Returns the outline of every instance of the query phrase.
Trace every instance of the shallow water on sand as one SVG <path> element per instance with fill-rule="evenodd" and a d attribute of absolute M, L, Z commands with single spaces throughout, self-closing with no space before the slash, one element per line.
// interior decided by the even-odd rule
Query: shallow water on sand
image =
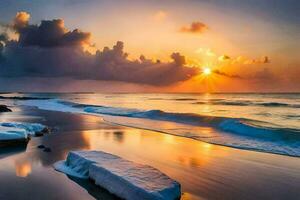
<path fill-rule="evenodd" d="M 6 119 L 30 122 L 38 122 L 48 125 L 53 129 L 53 133 L 44 137 L 32 138 L 26 149 L 12 149 L 0 150 L 0 199 L 117 199 L 114 196 L 86 181 L 74 180 L 54 170 L 52 166 L 54 162 L 64 159 L 69 151 L 83 149 L 100 150 L 115 154 L 133 161 L 150 165 L 160 170 L 181 183 L 183 194 L 183 199 L 294 199 L 300 195 L 299 187 L 300 183 L 300 159 L 296 158 L 241 150 L 218 146 L 186 138 L 150 131 L 117 126 L 103 122 L 100 117 L 84 115 L 79 115 L 64 113 L 21 109 L 17 112 L 1 115 L 1 119 Z M 41 144 L 50 147 L 53 152 L 47 153 L 36 147 Z"/>

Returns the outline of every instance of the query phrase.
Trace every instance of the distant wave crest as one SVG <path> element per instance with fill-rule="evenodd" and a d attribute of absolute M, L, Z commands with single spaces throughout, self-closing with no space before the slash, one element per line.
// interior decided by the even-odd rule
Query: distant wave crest
<path fill-rule="evenodd" d="M 272 107 L 285 107 L 296 108 L 300 108 L 300 104 L 290 104 L 286 103 L 272 102 L 267 102 L 263 103 L 247 101 L 198 101 L 193 103 L 194 104 L 200 104 L 217 105 L 223 105 L 240 106 L 255 106 Z"/>

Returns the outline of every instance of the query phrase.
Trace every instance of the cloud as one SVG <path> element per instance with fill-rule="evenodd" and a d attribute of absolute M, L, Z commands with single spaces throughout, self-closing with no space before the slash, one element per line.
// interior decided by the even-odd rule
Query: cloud
<path fill-rule="evenodd" d="M 226 61 L 232 59 L 227 55 L 223 55 L 219 57 L 218 56 L 218 60 L 222 62 L 222 61 Z"/>
<path fill-rule="evenodd" d="M 47 78 L 60 77 L 72 78 L 80 80 L 98 80 L 119 81 L 144 84 L 153 85 L 167 85 L 187 80 L 196 75 L 200 69 L 185 66 L 185 57 L 179 53 L 174 53 L 170 55 L 172 62 L 162 62 L 158 61 L 154 62 L 142 55 L 139 60 L 129 60 L 128 55 L 124 50 L 124 43 L 120 41 L 115 44 L 112 48 L 104 47 L 103 50 L 98 50 L 94 55 L 84 51 L 83 44 L 89 44 L 90 37 L 90 33 L 80 31 L 76 29 L 72 31 L 67 30 L 64 26 L 64 22 L 62 19 L 44 20 L 38 25 L 33 25 L 29 23 L 30 15 L 24 12 L 18 12 L 11 27 L 19 36 L 19 40 L 6 40 L 1 42 L 0 51 L 0 76 L 5 77 L 43 77 Z"/>
<path fill-rule="evenodd" d="M 184 67 L 185 61 L 185 57 L 178 53 L 173 53 L 170 57 L 174 60 L 169 63 L 152 62 L 151 60 L 142 55 L 139 60 L 131 61 L 127 59 L 128 54 L 123 51 L 124 46 L 123 42 L 119 42 L 111 49 L 106 47 L 101 51 L 97 51 L 95 60 L 97 66 L 95 75 L 91 75 L 94 79 L 107 80 L 113 80 L 120 81 L 141 83 L 155 85 L 166 85 L 180 81 L 186 80 L 197 74 L 197 68 Z"/>
<path fill-rule="evenodd" d="M 180 30 L 180 32 L 193 33 L 201 33 L 205 32 L 208 28 L 207 25 L 201 22 L 194 22 L 192 23 L 188 26 L 183 26 Z"/>
<path fill-rule="evenodd" d="M 214 70 L 213 73 L 223 76 L 230 78 L 235 78 L 242 79 L 244 78 L 239 75 L 233 74 L 229 74 L 225 72 L 218 70 Z"/>
<path fill-rule="evenodd" d="M 0 33 L 0 42 L 3 42 L 4 43 L 9 39 L 7 34 L 6 33 L 2 33 L 1 35 Z"/>
<path fill-rule="evenodd" d="M 8 41 L 8 37 L 6 33 L 1 33 L 0 36 L 0 63 L 4 61 L 3 50 L 4 52 L 5 43 Z"/>
<path fill-rule="evenodd" d="M 185 57 L 181 55 L 181 54 L 177 52 L 178 53 L 173 53 L 171 56 L 171 57 L 174 61 L 174 64 L 177 66 L 181 66 L 186 64 Z"/>
<path fill-rule="evenodd" d="M 259 80 L 259 81 L 263 80 L 268 81 L 277 79 L 276 78 L 276 77 L 268 68 L 264 68 L 262 69 L 257 71 L 250 74 L 246 74 L 242 76 L 243 75 L 234 74 L 230 74 L 228 73 L 217 69 L 213 71 L 213 73 L 230 78 L 234 78 L 248 80 Z"/>
<path fill-rule="evenodd" d="M 13 28 L 19 36 L 19 41 L 20 45 L 27 46 L 53 47 L 62 46 L 74 46 L 86 43 L 89 43 L 90 33 L 84 32 L 79 31 L 81 30 L 76 29 L 72 31 L 67 31 L 64 26 L 64 22 L 62 19 L 48 20 L 42 20 L 40 25 L 29 25 L 30 14 L 23 12 L 18 12 L 13 22 Z"/>
<path fill-rule="evenodd" d="M 4 58 L 2 54 L 4 47 L 4 46 L 0 41 L 0 65 L 4 60 Z"/>
<path fill-rule="evenodd" d="M 246 65 L 257 64 L 267 64 L 271 62 L 268 56 L 264 56 L 258 59 L 250 59 L 243 56 L 238 56 L 237 58 L 233 59 L 232 60 L 232 64 L 242 64 Z"/>
<path fill-rule="evenodd" d="M 268 56 L 264 56 L 261 61 L 263 62 L 261 63 L 270 63 L 270 60 Z"/>
<path fill-rule="evenodd" d="M 22 29 L 26 27 L 28 27 L 28 25 L 30 18 L 30 14 L 26 12 L 25 12 L 21 11 L 23 12 L 18 12 L 15 17 L 13 21 L 13 28 L 18 32 Z"/>

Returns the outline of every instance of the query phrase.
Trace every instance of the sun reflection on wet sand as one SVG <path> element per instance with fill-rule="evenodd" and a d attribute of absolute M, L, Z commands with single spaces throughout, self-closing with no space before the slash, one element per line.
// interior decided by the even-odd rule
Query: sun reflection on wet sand
<path fill-rule="evenodd" d="M 21 177 L 26 177 L 30 174 L 32 170 L 31 163 L 28 161 L 21 161 L 17 160 L 15 163 L 15 170 L 16 176 Z"/>
<path fill-rule="evenodd" d="M 118 130 L 89 130 L 80 132 L 90 150 L 102 150 L 117 154 L 129 158 L 136 159 L 136 156 L 141 159 L 141 163 L 146 161 L 141 158 L 147 158 L 149 157 L 157 161 L 156 165 L 158 165 L 162 168 L 166 167 L 160 163 L 163 161 L 171 163 L 175 161 L 183 165 L 191 167 L 202 167 L 209 162 L 211 153 L 214 149 L 213 145 L 206 143 L 200 143 L 196 141 L 167 134 L 162 134 L 151 131 L 125 128 L 122 131 Z M 218 152 L 218 156 L 226 156 L 226 152 Z"/>
<path fill-rule="evenodd" d="M 189 193 L 183 193 L 181 197 L 181 200 L 204 200 L 204 198 L 201 198 L 193 195 Z"/>
<path fill-rule="evenodd" d="M 201 178 L 203 173 L 214 173 L 210 171 L 218 170 L 214 157 L 216 156 L 221 159 L 225 159 L 228 155 L 228 151 L 222 151 L 223 147 L 219 147 L 214 145 L 172 135 L 159 133 L 145 130 L 128 128 L 125 127 L 121 130 L 117 130 L 113 129 L 109 130 L 88 130 L 80 132 L 90 150 L 98 150 L 112 153 L 133 161 L 150 165 L 159 169 L 170 176 L 178 180 L 183 184 L 185 189 L 190 188 L 190 191 L 195 191 L 199 187 L 203 187 L 206 183 Z M 185 200 L 192 199 L 197 199 L 191 194 L 186 194 L 184 197 Z M 122 138 L 120 141 L 119 137 Z"/>

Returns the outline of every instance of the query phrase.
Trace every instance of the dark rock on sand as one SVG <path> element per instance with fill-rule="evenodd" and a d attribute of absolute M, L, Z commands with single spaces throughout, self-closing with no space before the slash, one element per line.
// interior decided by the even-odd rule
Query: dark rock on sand
<path fill-rule="evenodd" d="M 46 152 L 51 152 L 52 151 L 51 148 L 47 147 L 46 148 L 45 147 L 43 151 Z"/>
<path fill-rule="evenodd" d="M 45 133 L 49 133 L 50 131 L 51 130 L 47 127 L 43 128 L 40 132 Z"/>
<path fill-rule="evenodd" d="M 46 127 L 40 131 L 36 132 L 35 131 L 35 136 L 44 136 L 42 135 L 46 134 L 50 132 L 50 129 L 47 127 Z"/>
<path fill-rule="evenodd" d="M 6 105 L 0 105 L 0 112 L 12 112 L 11 108 L 10 110 Z"/>
<path fill-rule="evenodd" d="M 46 148 L 45 147 L 44 145 L 38 145 L 37 148 L 42 149 Z"/>
<path fill-rule="evenodd" d="M 40 132 L 36 132 L 35 135 L 35 137 L 39 137 L 44 135 L 44 133 Z"/>

